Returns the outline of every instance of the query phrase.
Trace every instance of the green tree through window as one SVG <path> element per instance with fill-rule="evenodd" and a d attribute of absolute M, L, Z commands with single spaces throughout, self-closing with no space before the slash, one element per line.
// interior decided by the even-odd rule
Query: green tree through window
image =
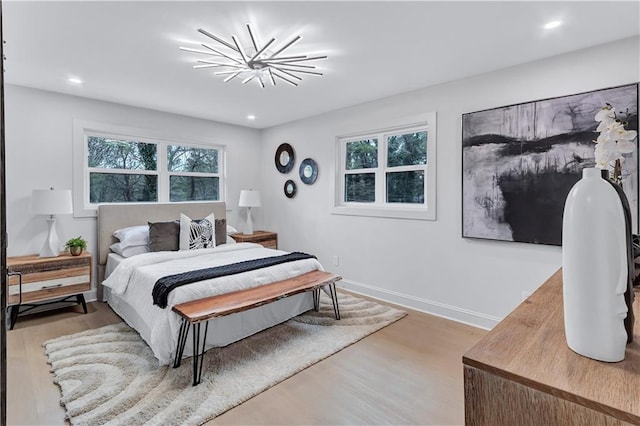
<path fill-rule="evenodd" d="M 435 112 L 419 112 L 412 115 L 413 122 L 400 123 L 398 118 L 380 121 L 384 125 L 387 120 L 387 127 L 380 127 L 376 130 L 365 129 L 361 132 L 337 137 L 335 141 L 335 177 L 332 214 L 425 220 L 436 220 L 436 143 L 437 125 Z"/>
<path fill-rule="evenodd" d="M 388 171 L 386 175 L 386 203 L 424 204 L 425 186 L 425 169 L 411 170 L 406 170 L 406 167 L 427 165 L 427 132 L 422 131 L 389 136 L 387 140 L 387 163 Z M 397 167 L 398 171 L 394 171 Z"/>
<path fill-rule="evenodd" d="M 424 205 L 426 184 L 425 180 L 427 165 L 427 131 L 423 130 L 416 131 L 400 131 L 396 133 L 390 133 L 381 132 L 378 137 L 347 140 L 344 143 L 343 177 L 344 187 L 343 199 L 344 203 L 399 204 Z"/>
<path fill-rule="evenodd" d="M 89 203 L 155 202 L 160 201 L 189 201 L 220 200 L 221 179 L 220 174 L 220 150 L 218 149 L 169 144 L 160 141 L 154 142 L 139 141 L 126 138 L 113 138 L 105 136 L 87 135 L 88 189 Z M 159 170 L 158 152 L 166 152 L 166 163 L 161 162 L 163 170 Z M 159 194 L 160 176 L 165 176 L 162 181 L 166 187 Z"/>
<path fill-rule="evenodd" d="M 170 173 L 170 201 L 186 201 L 219 200 L 219 177 L 211 175 L 218 173 L 218 150 L 212 149 L 195 148 L 187 146 L 169 145 L 167 151 L 168 169 Z"/>
<path fill-rule="evenodd" d="M 411 165 L 423 165 L 427 163 L 427 151 L 426 147 L 427 141 L 427 132 L 417 132 L 388 137 L 387 149 L 388 153 L 388 167 L 393 167 Z"/>
<path fill-rule="evenodd" d="M 435 217 L 435 168 L 429 164 L 430 156 L 435 156 L 435 139 L 430 140 L 431 130 L 435 130 L 435 113 L 424 114 L 426 119 L 423 123 L 368 132 L 336 139 L 336 148 L 340 156 L 337 160 L 339 182 L 336 186 L 335 213 L 367 216 L 400 217 L 430 219 Z M 431 210 L 427 203 L 433 206 Z"/>
<path fill-rule="evenodd" d="M 157 201 L 157 174 L 130 173 L 130 171 L 157 171 L 157 148 L 156 144 L 115 139 L 105 137 L 91 136 L 88 139 L 88 165 L 94 170 L 89 173 L 89 197 L 91 203 L 108 202 L 142 202 Z"/>

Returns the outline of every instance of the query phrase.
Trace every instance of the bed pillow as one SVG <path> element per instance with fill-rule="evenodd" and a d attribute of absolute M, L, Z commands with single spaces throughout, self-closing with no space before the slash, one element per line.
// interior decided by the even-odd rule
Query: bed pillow
<path fill-rule="evenodd" d="M 149 252 L 149 248 L 145 245 L 134 246 L 122 247 L 122 243 L 115 243 L 110 246 L 110 248 L 113 252 L 118 254 L 126 258 L 140 254 Z"/>
<path fill-rule="evenodd" d="M 149 229 L 148 225 L 140 225 L 123 228 L 114 231 L 113 236 L 118 239 L 121 244 L 121 248 L 126 248 L 132 246 L 147 246 L 149 242 L 148 240 L 149 234 Z"/>
<path fill-rule="evenodd" d="M 215 219 L 215 246 L 221 245 L 226 243 L 227 236 L 226 227 L 227 229 L 226 223 L 226 219 Z"/>
<path fill-rule="evenodd" d="M 149 249 L 151 252 L 166 251 L 175 251 L 179 250 L 180 222 L 176 220 L 177 221 L 148 223 L 149 227 Z"/>
<path fill-rule="evenodd" d="M 215 217 L 213 213 L 207 216 L 206 218 L 198 220 L 193 220 L 181 213 L 180 216 L 180 224 L 179 247 L 180 250 L 187 250 L 207 248 L 212 248 L 216 246 L 215 233 Z"/>
<path fill-rule="evenodd" d="M 238 230 L 234 227 L 230 225 L 228 225 L 226 226 L 227 234 L 239 233 L 238 232 Z"/>

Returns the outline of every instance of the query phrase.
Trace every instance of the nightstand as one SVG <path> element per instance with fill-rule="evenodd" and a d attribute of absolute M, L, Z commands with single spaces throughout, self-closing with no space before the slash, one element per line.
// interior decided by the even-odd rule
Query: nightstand
<path fill-rule="evenodd" d="M 82 292 L 89 291 L 91 287 L 92 277 L 92 257 L 90 253 L 84 252 L 78 256 L 72 256 L 66 252 L 57 257 L 45 258 L 34 255 L 7 258 L 8 284 L 8 292 L 7 303 L 10 309 L 10 329 L 12 329 L 19 314 L 25 313 L 39 306 L 73 300 L 82 305 L 83 311 L 87 313 L 86 303 Z"/>
<path fill-rule="evenodd" d="M 242 233 L 237 233 L 228 235 L 232 238 L 237 242 L 250 242 L 260 244 L 267 248 L 277 249 L 277 233 L 273 232 L 265 231 L 254 231 L 253 234 L 246 235 Z"/>

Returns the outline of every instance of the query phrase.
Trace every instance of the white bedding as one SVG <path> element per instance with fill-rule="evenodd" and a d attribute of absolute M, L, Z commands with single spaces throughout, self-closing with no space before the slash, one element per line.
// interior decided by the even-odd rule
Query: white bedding
<path fill-rule="evenodd" d="M 287 252 L 265 248 L 257 244 L 249 243 L 240 243 L 231 245 L 223 245 L 210 249 L 169 252 L 146 253 L 120 260 L 118 265 L 103 283 L 113 298 L 131 307 L 145 324 L 135 327 L 151 348 L 162 365 L 172 362 L 176 346 L 180 319 L 170 308 L 174 305 L 201 298 L 257 286 L 293 277 L 322 267 L 316 259 L 308 259 L 285 263 L 257 270 L 199 282 L 174 289 L 169 295 L 167 308 L 163 309 L 153 305 L 152 290 L 156 281 L 162 277 L 195 269 L 200 269 L 254 259 L 281 255 Z M 256 330 L 257 324 L 249 324 L 249 329 L 256 331 L 278 323 L 302 312 L 311 306 L 307 298 L 293 299 L 284 305 L 290 305 L 291 313 L 274 312 L 260 308 L 246 312 L 267 322 Z M 226 334 L 234 335 L 238 338 L 246 337 L 246 331 L 231 332 Z M 209 347 L 229 343 L 208 339 Z M 185 351 L 185 356 L 191 355 L 190 336 Z M 216 328 L 220 331 L 226 331 L 214 325 L 208 335 L 215 333 Z"/>
<path fill-rule="evenodd" d="M 105 278 L 109 277 L 110 275 L 121 262 L 126 259 L 126 258 L 116 253 L 109 253 L 107 257 L 107 260 L 105 270 Z"/>

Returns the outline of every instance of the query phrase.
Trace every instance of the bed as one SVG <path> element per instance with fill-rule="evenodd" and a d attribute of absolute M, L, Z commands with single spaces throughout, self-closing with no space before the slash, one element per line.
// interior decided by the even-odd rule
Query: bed
<path fill-rule="evenodd" d="M 167 298 L 165 309 L 155 305 L 151 294 L 155 282 L 164 276 L 196 269 L 276 256 L 285 255 L 284 251 L 265 248 L 257 244 L 249 243 L 225 244 L 212 248 L 171 252 L 144 253 L 125 258 L 114 254 L 110 248 L 117 240 L 113 235 L 115 230 L 151 222 L 173 221 L 179 218 L 181 213 L 193 218 L 203 218 L 213 213 L 216 219 L 226 218 L 226 206 L 221 202 L 181 203 L 137 205 L 100 205 L 98 212 L 98 297 L 105 302 L 128 324 L 137 331 L 150 347 L 162 366 L 171 363 L 175 354 L 180 324 L 179 316 L 171 311 L 172 306 L 192 300 L 290 278 L 314 270 L 323 270 L 316 258 L 299 260 L 229 276 L 202 281 L 174 289 Z M 303 293 L 250 310 L 211 320 L 208 328 L 206 349 L 223 346 L 285 321 L 314 307 L 312 293 Z M 193 352 L 190 342 L 184 348 L 183 357 L 191 356 Z"/>

